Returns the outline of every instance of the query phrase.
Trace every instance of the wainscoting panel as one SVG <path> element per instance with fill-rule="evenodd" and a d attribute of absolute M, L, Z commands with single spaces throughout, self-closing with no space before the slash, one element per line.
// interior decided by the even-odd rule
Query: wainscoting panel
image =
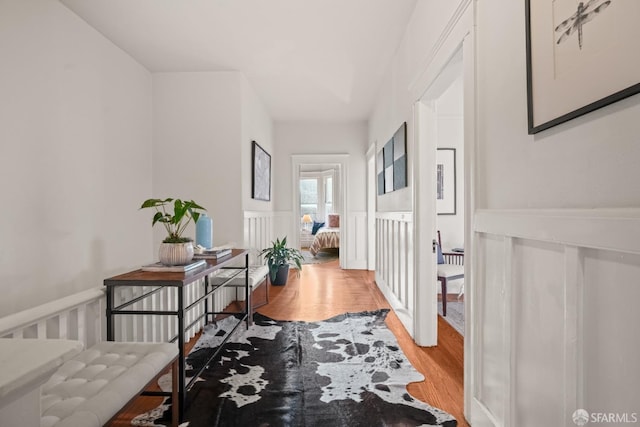
<path fill-rule="evenodd" d="M 640 424 L 640 408 L 638 386 L 640 382 L 640 369 L 638 365 L 640 342 L 640 335 L 638 331 L 640 320 L 638 305 L 640 301 L 640 255 L 635 254 L 587 249 L 583 253 L 584 273 L 584 310 L 586 314 L 582 333 L 584 337 L 583 348 L 583 366 L 580 374 L 583 379 L 581 386 L 584 390 L 583 407 L 588 410 L 602 408 L 609 412 L 627 414 L 629 418 L 634 411 Z"/>
<path fill-rule="evenodd" d="M 348 256 L 347 263 L 349 269 L 367 269 L 367 213 L 364 211 L 358 211 L 356 212 L 350 212 L 346 220 L 349 222 L 347 230 L 349 234 L 347 242 L 348 244 L 347 252 Z"/>
<path fill-rule="evenodd" d="M 516 331 L 530 331 L 526 333 L 515 333 L 514 338 L 515 358 L 517 362 L 515 366 L 515 404 L 518 409 L 515 420 L 516 426 L 531 427 L 543 425 L 563 425 L 563 409 L 561 403 L 564 397 L 564 354 L 565 350 L 564 319 L 565 308 L 563 278 L 565 265 L 562 246 L 554 243 L 515 239 L 513 258 L 512 292 L 514 292 L 512 312 L 512 324 Z M 534 366 L 544 366 L 544 369 L 530 369 Z M 541 394 L 542 386 L 546 389 L 545 393 Z M 540 411 L 540 407 L 545 407 L 546 411 Z"/>
<path fill-rule="evenodd" d="M 472 406 L 481 408 L 495 426 L 524 427 L 546 425 L 575 427 L 572 416 L 577 409 L 584 409 L 590 413 L 614 413 L 622 420 L 638 419 L 637 385 L 640 381 L 640 368 L 636 360 L 640 350 L 640 336 L 636 331 L 640 316 L 637 304 L 640 299 L 640 209 L 608 209 L 604 210 L 577 210 L 477 211 L 473 234 L 475 260 L 473 273 L 475 289 L 466 292 L 473 304 L 470 342 L 473 346 L 472 369 Z"/>
<path fill-rule="evenodd" d="M 244 211 L 244 247 L 250 249 L 250 264 L 253 265 L 261 264 L 262 262 L 258 257 L 260 251 L 269 246 L 274 239 L 274 213 L 270 211 Z"/>
<path fill-rule="evenodd" d="M 476 295 L 479 303 L 475 325 L 478 332 L 478 361 L 480 369 L 476 373 L 476 397 L 485 407 L 490 408 L 494 418 L 498 420 L 504 420 L 506 412 L 505 404 L 507 390 L 504 386 L 508 378 L 506 369 L 508 365 L 508 359 L 504 358 L 506 339 L 504 332 L 506 327 L 506 296 L 505 292 L 507 285 L 503 267 L 503 262 L 505 250 L 511 242 L 501 236 L 492 236 L 484 235 L 478 241 L 479 251 L 476 252 L 480 258 L 478 264 L 484 268 L 479 272 L 476 282 L 478 287 Z M 484 309 L 492 306 L 490 310 Z"/>
<path fill-rule="evenodd" d="M 414 295 L 415 297 L 413 258 L 413 214 L 409 212 L 376 213 L 376 283 L 396 312 L 405 327 L 413 337 L 414 331 Z M 366 216 L 363 221 L 363 226 L 366 231 Z"/>

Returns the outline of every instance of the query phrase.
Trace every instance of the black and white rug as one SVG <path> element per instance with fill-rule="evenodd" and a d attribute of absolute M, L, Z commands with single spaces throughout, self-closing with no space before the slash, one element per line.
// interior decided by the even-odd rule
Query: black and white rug
<path fill-rule="evenodd" d="M 345 314 L 321 322 L 276 321 L 255 313 L 255 323 L 248 331 L 243 328 L 223 348 L 221 358 L 205 370 L 188 393 L 189 404 L 185 414 L 185 426 L 302 426 L 343 427 L 404 426 L 456 426 L 457 422 L 451 415 L 411 397 L 405 388 L 408 383 L 423 380 L 423 376 L 413 368 L 399 347 L 395 337 L 384 323 L 388 310 Z M 204 333 L 187 358 L 188 370 L 200 367 L 210 350 L 217 346 L 224 331 L 229 329 L 237 319 L 229 318 Z M 168 406 L 164 405 L 133 420 L 135 425 L 168 425 Z"/>

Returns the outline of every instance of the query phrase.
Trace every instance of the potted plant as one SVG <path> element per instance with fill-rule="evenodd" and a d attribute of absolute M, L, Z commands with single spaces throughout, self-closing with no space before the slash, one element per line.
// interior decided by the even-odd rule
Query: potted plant
<path fill-rule="evenodd" d="M 184 201 L 179 199 L 168 198 L 164 199 L 149 199 L 143 202 L 140 209 L 148 208 L 152 208 L 156 211 L 153 217 L 152 226 L 158 223 L 163 223 L 168 235 L 160 246 L 159 253 L 159 259 L 162 264 L 169 265 L 183 265 L 189 263 L 193 257 L 194 253 L 193 242 L 191 238 L 182 236 L 187 226 L 192 220 L 196 223 L 201 214 L 199 211 L 205 211 L 207 210 L 192 200 Z"/>
<path fill-rule="evenodd" d="M 296 249 L 287 247 L 287 239 L 286 236 L 281 240 L 277 239 L 273 242 L 271 247 L 263 249 L 260 254 L 264 259 L 269 268 L 270 277 L 272 285 L 282 285 L 286 284 L 288 278 L 290 263 L 294 263 L 298 269 L 298 277 L 302 268 L 301 262 L 304 260 L 302 253 Z"/>

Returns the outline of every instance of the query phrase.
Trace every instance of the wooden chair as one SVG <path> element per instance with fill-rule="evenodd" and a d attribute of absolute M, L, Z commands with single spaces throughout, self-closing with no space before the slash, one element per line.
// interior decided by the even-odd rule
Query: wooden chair
<path fill-rule="evenodd" d="M 447 298 L 447 282 L 450 280 L 454 280 L 464 278 L 464 252 L 443 252 L 442 250 L 440 230 L 437 231 L 438 243 L 437 248 L 438 254 L 437 277 L 441 284 L 442 301 L 443 309 L 443 316 L 446 316 Z"/>

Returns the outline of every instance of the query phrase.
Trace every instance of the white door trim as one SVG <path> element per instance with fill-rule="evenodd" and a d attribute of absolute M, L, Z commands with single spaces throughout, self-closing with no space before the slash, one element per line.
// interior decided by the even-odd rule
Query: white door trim
<path fill-rule="evenodd" d="M 436 113 L 432 105 L 427 101 L 417 101 L 414 105 L 413 115 L 414 125 L 414 153 L 418 165 L 414 170 L 413 194 L 414 200 L 414 238 L 415 246 L 414 251 L 415 279 L 414 340 L 420 346 L 437 346 L 437 315 L 436 260 L 431 243 L 435 236 L 436 223 L 435 208 L 435 156 L 437 137 L 437 120 Z"/>
<path fill-rule="evenodd" d="M 340 267 L 344 269 L 350 268 L 347 265 L 349 245 L 348 236 L 348 215 L 349 211 L 347 189 L 349 154 L 307 154 L 303 155 L 296 154 L 291 155 L 292 163 L 292 199 L 293 203 L 292 210 L 294 219 L 300 219 L 300 198 L 298 181 L 301 166 L 305 164 L 337 164 L 340 189 L 340 195 L 338 199 L 340 203 L 339 209 L 336 211 L 341 215 L 340 228 L 340 249 L 339 253 Z M 299 233 L 296 232 L 291 234 L 290 247 L 300 248 Z"/>
<path fill-rule="evenodd" d="M 460 0 L 459 5 L 429 55 L 421 71 L 408 87 L 416 103 L 423 98 L 453 56 L 462 47 L 464 92 L 464 167 L 465 193 L 464 224 L 465 258 L 470 261 L 465 263 L 465 318 L 470 320 L 465 322 L 464 353 L 464 407 L 465 417 L 473 426 L 496 426 L 496 420 L 490 413 L 475 397 L 475 370 L 478 352 L 474 344 L 476 333 L 474 321 L 477 293 L 474 284 L 474 278 L 477 273 L 474 233 L 472 227 L 475 219 L 476 203 L 476 190 L 475 173 L 477 161 L 477 142 L 476 55 L 475 24 L 475 10 L 477 1 L 469 0 Z M 431 238 L 424 238 L 416 232 L 416 254 L 423 254 L 431 250 Z M 414 201 L 414 208 L 426 205 L 420 198 L 425 192 L 416 181 Z M 420 304 L 420 300 L 416 298 L 416 314 L 424 309 Z M 416 224 L 420 224 L 420 219 L 416 216 Z M 418 272 L 421 263 L 416 262 Z M 416 287 L 421 284 L 417 280 Z M 424 132 L 419 129 L 415 132 Z"/>
<path fill-rule="evenodd" d="M 376 142 L 374 141 L 369 147 L 366 153 L 367 167 L 367 269 L 370 271 L 375 271 L 376 267 L 375 261 L 376 257 L 375 249 L 376 247 L 375 217 L 376 213 L 377 186 L 377 181 L 375 157 L 376 153 Z"/>

